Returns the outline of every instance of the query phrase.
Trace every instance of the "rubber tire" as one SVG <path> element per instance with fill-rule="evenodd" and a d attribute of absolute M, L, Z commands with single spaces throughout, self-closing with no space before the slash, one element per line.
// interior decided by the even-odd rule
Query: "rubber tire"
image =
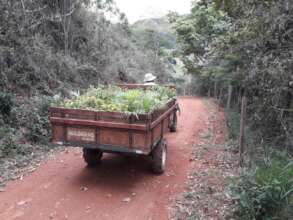
<path fill-rule="evenodd" d="M 103 152 L 97 149 L 95 149 L 83 148 L 83 156 L 84 160 L 90 168 L 91 167 L 98 165 L 101 161 L 103 153 Z"/>
<path fill-rule="evenodd" d="M 171 126 L 170 127 L 170 132 L 176 132 L 177 130 L 177 114 L 175 113 L 173 117 L 173 121 Z"/>
<path fill-rule="evenodd" d="M 166 168 L 167 154 L 167 146 L 165 140 L 161 140 L 153 150 L 151 155 L 152 157 L 152 169 L 153 173 L 158 174 L 162 174 L 164 173 Z"/>

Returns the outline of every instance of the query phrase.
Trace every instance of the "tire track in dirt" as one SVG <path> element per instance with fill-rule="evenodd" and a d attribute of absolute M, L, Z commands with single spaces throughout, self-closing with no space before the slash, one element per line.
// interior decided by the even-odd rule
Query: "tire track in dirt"
<path fill-rule="evenodd" d="M 149 169 L 149 160 L 140 157 L 128 159 L 114 155 L 106 155 L 101 165 L 93 169 L 88 169 L 83 161 L 80 149 L 70 149 L 57 155 L 55 159 L 44 163 L 33 173 L 20 180 L 9 183 L 5 191 L 0 193 L 0 219 L 6 220 L 15 219 L 28 219 L 32 220 L 47 219 L 114 219 L 124 220 L 140 219 L 145 220 L 168 219 L 169 205 L 175 197 L 186 189 L 187 175 L 191 167 L 190 159 L 193 143 L 199 141 L 199 135 L 206 125 L 208 118 L 205 112 L 205 107 L 202 99 L 187 97 L 178 99 L 182 112 L 178 120 L 178 132 L 166 134 L 168 153 L 167 172 L 161 176 L 153 175 Z"/>

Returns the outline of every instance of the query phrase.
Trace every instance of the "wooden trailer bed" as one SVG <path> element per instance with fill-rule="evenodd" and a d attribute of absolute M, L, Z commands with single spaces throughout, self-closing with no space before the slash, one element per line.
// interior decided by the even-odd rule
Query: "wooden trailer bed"
<path fill-rule="evenodd" d="M 163 173 L 165 169 L 166 157 L 166 144 L 163 137 L 165 132 L 172 131 L 176 131 L 177 121 L 177 117 L 176 113 L 179 107 L 176 99 L 171 99 L 162 109 L 157 109 L 148 114 L 142 114 L 136 115 L 117 112 L 107 112 L 84 110 L 75 109 L 55 108 L 50 108 L 50 120 L 52 127 L 52 142 L 59 145 L 83 147 L 85 161 L 90 165 L 96 165 L 101 158 L 103 152 L 123 154 L 136 154 L 148 156 L 149 154 L 153 159 L 153 170 L 157 173 Z"/>

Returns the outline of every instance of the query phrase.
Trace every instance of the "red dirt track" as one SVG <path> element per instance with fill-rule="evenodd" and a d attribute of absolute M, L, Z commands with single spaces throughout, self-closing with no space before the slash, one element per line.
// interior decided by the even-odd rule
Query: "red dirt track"
<path fill-rule="evenodd" d="M 202 99 L 186 97 L 179 99 L 181 114 L 178 119 L 178 132 L 166 134 L 168 149 L 167 171 L 164 175 L 158 176 L 151 173 L 148 160 L 140 157 L 134 158 L 129 158 L 113 155 L 105 155 L 102 164 L 92 169 L 87 168 L 81 156 L 81 149 L 71 149 L 58 154 L 55 159 L 45 162 L 33 173 L 20 180 L 12 182 L 6 187 L 5 192 L 0 192 L 0 220 L 18 219 L 29 220 L 52 219 L 67 219 L 80 220 L 85 219 L 138 220 L 161 220 L 168 219 L 169 211 L 168 207 L 177 194 L 185 190 L 188 171 L 192 168 L 190 158 L 193 143 L 199 141 L 199 134 L 207 124 L 207 118 L 205 113 L 207 110 Z"/>

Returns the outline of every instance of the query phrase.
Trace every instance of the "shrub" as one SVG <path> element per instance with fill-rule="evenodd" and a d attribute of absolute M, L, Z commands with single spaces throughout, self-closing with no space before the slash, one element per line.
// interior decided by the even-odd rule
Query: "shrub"
<path fill-rule="evenodd" d="M 293 161 L 289 162 L 283 157 L 273 157 L 273 159 L 268 159 L 267 162 L 253 170 L 248 171 L 242 175 L 237 183 L 231 188 L 236 196 L 236 216 L 242 220 L 260 220 L 277 219 L 288 220 L 293 218 L 293 212 L 292 208 L 293 204 L 293 199 L 292 195 L 293 189 Z"/>
<path fill-rule="evenodd" d="M 49 134 L 50 129 L 49 128 L 49 109 L 51 105 L 54 100 L 53 98 L 45 96 L 38 98 L 37 97 L 33 99 L 34 104 L 34 108 L 27 112 L 26 119 L 25 117 L 27 131 L 25 134 L 26 138 L 30 141 L 34 142 L 35 143 L 39 142 L 44 144 L 48 143 L 49 139 L 48 139 L 50 135 Z"/>
<path fill-rule="evenodd" d="M 11 94 L 3 92 L 0 92 L 0 113 L 5 116 L 9 116 L 13 107 L 14 103 L 13 104 L 13 99 Z"/>
<path fill-rule="evenodd" d="M 229 133 L 229 137 L 232 139 L 238 139 L 240 127 L 240 114 L 238 112 L 234 111 L 230 111 L 230 113 L 229 111 L 227 115 L 228 117 L 228 123 Z"/>
<path fill-rule="evenodd" d="M 12 134 L 15 133 L 15 130 L 9 127 L 4 125 L 5 126 L 0 126 L 0 158 L 10 156 L 14 154 L 19 153 L 18 151 L 20 150 L 19 145 L 18 147 L 16 135 Z"/>
<path fill-rule="evenodd" d="M 48 132 L 47 128 L 48 124 L 48 120 L 44 117 L 40 116 L 38 112 L 35 112 L 31 114 L 31 120 L 32 120 L 29 124 L 31 125 L 25 135 L 28 140 L 33 142 L 36 143 L 36 142 L 47 143 L 48 141 Z"/>

